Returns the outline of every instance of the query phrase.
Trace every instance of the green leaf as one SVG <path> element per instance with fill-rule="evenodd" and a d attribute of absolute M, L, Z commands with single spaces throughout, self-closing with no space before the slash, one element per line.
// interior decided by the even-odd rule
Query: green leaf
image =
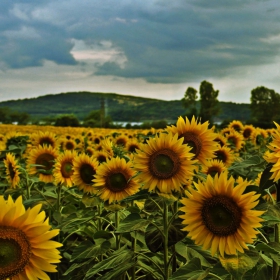
<path fill-rule="evenodd" d="M 208 270 L 203 271 L 201 267 L 200 260 L 197 258 L 195 258 L 193 259 L 185 265 L 181 267 L 175 272 L 173 274 L 169 279 L 172 280 L 201 280 L 206 278 L 209 272 Z"/>
<path fill-rule="evenodd" d="M 88 240 L 81 243 L 81 244 L 74 249 L 71 259 L 71 262 L 82 259 L 95 258 L 100 255 L 105 253 L 110 249 L 111 245 L 112 244 L 108 241 L 104 241 L 103 243 L 96 245 L 91 242 Z"/>
<path fill-rule="evenodd" d="M 113 234 L 107 231 L 106 231 L 100 230 L 102 231 L 97 231 L 94 235 L 93 237 L 95 241 L 95 239 L 103 239 L 108 240 L 112 238 L 113 236 Z"/>
<path fill-rule="evenodd" d="M 84 262 L 78 263 L 76 263 L 72 264 L 64 273 L 63 275 L 65 276 L 77 269 L 79 268 L 80 269 L 84 266 L 85 266 L 89 265 L 92 261 L 92 259 L 90 259 Z"/>
<path fill-rule="evenodd" d="M 102 276 L 97 278 L 99 279 L 97 280 L 113 280 L 118 279 L 118 277 L 122 275 L 128 270 L 134 266 L 136 264 L 133 262 L 128 262 L 130 263 L 126 263 L 120 266 L 121 265 L 117 265 L 113 270 L 111 270 Z"/>
<path fill-rule="evenodd" d="M 254 249 L 252 248 L 249 250 L 245 250 L 245 252 L 243 253 L 239 253 L 239 251 L 237 255 L 226 255 L 223 257 L 219 257 L 220 261 L 223 266 L 234 278 L 235 279 L 242 279 L 242 276 L 256 265 L 260 257 L 258 252 Z"/>
<path fill-rule="evenodd" d="M 142 229 L 142 230 L 151 222 L 149 221 L 141 218 L 141 216 L 137 213 L 131 213 L 124 219 L 120 222 L 119 226 L 116 231 L 116 233 L 119 233 L 130 232 Z"/>
<path fill-rule="evenodd" d="M 258 280 L 271 279 L 272 275 L 271 274 L 271 269 L 268 269 L 267 265 L 263 264 L 258 264 L 257 267 L 256 273 L 254 275 L 254 280 Z"/>
<path fill-rule="evenodd" d="M 93 276 L 102 271 L 110 269 L 115 269 L 117 266 L 120 267 L 130 262 L 134 254 L 131 250 L 126 249 L 126 247 L 122 247 L 122 248 L 116 251 L 108 258 L 100 262 L 95 265 L 90 269 L 88 271 L 85 276 L 84 280 L 91 279 Z"/>
<path fill-rule="evenodd" d="M 276 244 L 274 244 L 271 246 L 265 243 L 258 243 L 255 247 L 256 250 L 261 251 L 268 252 L 266 253 L 278 254 L 279 252 L 278 250 L 272 247 L 272 246 Z"/>
<path fill-rule="evenodd" d="M 261 176 L 260 183 L 259 187 L 261 192 L 262 192 L 266 189 L 267 189 L 273 185 L 273 180 L 270 180 L 270 178 L 272 175 L 272 173 L 270 171 L 272 167 L 272 166 L 271 162 L 270 165 L 269 163 L 263 172 Z"/>

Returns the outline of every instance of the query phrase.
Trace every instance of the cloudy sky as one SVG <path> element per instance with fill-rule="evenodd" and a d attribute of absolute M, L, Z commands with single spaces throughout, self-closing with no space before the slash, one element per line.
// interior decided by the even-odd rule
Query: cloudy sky
<path fill-rule="evenodd" d="M 0 5 L 0 101 L 73 91 L 109 92 L 169 100 L 177 100 L 182 98 L 187 87 L 191 86 L 197 89 L 203 80 L 211 81 L 215 90 L 219 90 L 218 100 L 242 103 L 250 103 L 251 90 L 261 85 L 280 92 L 280 2 L 276 0 L 143 0 L 47 0 L 43 1 L 33 0 L 1 0 Z"/>

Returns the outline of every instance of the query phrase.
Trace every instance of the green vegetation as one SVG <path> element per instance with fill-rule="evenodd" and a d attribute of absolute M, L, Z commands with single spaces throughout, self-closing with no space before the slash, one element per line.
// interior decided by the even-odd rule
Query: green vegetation
<path fill-rule="evenodd" d="M 28 114 L 32 122 L 37 122 L 44 120 L 48 123 L 54 123 L 57 117 L 63 115 L 75 115 L 80 121 L 84 121 L 92 111 L 97 111 L 101 109 L 102 105 L 102 100 L 104 100 L 104 106 L 105 116 L 109 117 L 115 122 L 121 121 L 132 122 L 150 122 L 162 120 L 169 122 L 175 122 L 180 115 L 186 115 L 186 109 L 182 105 L 182 100 L 177 100 L 167 101 L 156 99 L 139 97 L 109 93 L 77 92 L 68 92 L 70 93 L 51 94 L 34 98 L 5 101 L 0 103 L 0 108 L 8 108 L 15 112 Z M 219 114 L 214 118 L 214 121 L 220 121 L 238 119 L 242 121 L 246 121 L 250 119 L 250 104 L 241 104 L 230 102 L 225 102 L 219 101 L 220 110 Z M 195 107 L 199 112 L 200 106 L 199 101 L 195 101 Z"/>

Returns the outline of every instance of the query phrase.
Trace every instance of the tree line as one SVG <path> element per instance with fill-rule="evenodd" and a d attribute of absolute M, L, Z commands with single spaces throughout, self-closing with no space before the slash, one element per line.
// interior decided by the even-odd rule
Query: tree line
<path fill-rule="evenodd" d="M 219 90 L 214 90 L 213 84 L 205 80 L 200 83 L 199 92 L 200 97 L 198 101 L 198 91 L 192 87 L 188 87 L 185 92 L 184 96 L 181 100 L 184 108 L 187 109 L 185 115 L 190 118 L 194 115 L 200 117 L 202 121 L 207 121 L 207 120 L 211 123 L 213 123 L 214 118 L 219 115 L 220 111 L 220 104 L 218 98 Z M 251 90 L 250 104 L 251 118 L 247 122 L 248 124 L 252 124 L 259 127 L 265 128 L 274 127 L 273 121 L 280 122 L 280 94 L 276 92 L 272 89 L 267 88 L 263 86 L 259 86 Z"/>

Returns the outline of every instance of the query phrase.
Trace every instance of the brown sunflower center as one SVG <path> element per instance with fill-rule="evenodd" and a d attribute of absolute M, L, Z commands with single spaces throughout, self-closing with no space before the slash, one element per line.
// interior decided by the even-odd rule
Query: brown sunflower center
<path fill-rule="evenodd" d="M 215 154 L 217 159 L 223 161 L 221 162 L 226 162 L 227 158 L 226 154 L 222 151 L 216 151 Z"/>
<path fill-rule="evenodd" d="M 214 177 L 217 173 L 220 174 L 222 170 L 217 166 L 212 166 L 208 168 L 207 173 L 208 174 L 212 177 Z"/>
<path fill-rule="evenodd" d="M 106 162 L 106 158 L 107 159 L 105 155 L 101 154 L 97 156 L 97 159 L 99 163 L 101 163 Z"/>
<path fill-rule="evenodd" d="M 12 180 L 14 178 L 16 173 L 12 164 L 10 162 L 8 166 L 9 174 Z"/>
<path fill-rule="evenodd" d="M 54 164 L 54 162 L 53 162 L 55 158 L 54 157 L 54 156 L 48 153 L 44 153 L 40 155 L 39 155 L 36 160 L 35 163 L 39 165 L 43 165 L 42 166 L 38 166 L 37 169 L 51 170 Z"/>
<path fill-rule="evenodd" d="M 184 138 L 183 144 L 188 144 L 191 148 L 190 152 L 194 154 L 195 154 L 194 158 L 197 158 L 201 151 L 202 147 L 202 142 L 200 138 L 194 133 L 190 132 L 186 132 L 180 136 Z"/>
<path fill-rule="evenodd" d="M 68 162 L 66 162 L 62 163 L 61 167 L 61 171 L 62 175 L 64 178 L 68 178 L 71 177 L 72 173 L 73 175 L 73 169 L 72 162 L 70 161 Z"/>
<path fill-rule="evenodd" d="M 65 149 L 69 150 L 73 150 L 75 147 L 73 142 L 68 141 L 67 143 L 66 141 L 65 148 Z"/>
<path fill-rule="evenodd" d="M 174 151 L 167 149 L 162 149 L 162 150 L 155 152 L 150 158 L 149 169 L 152 175 L 157 178 L 160 179 L 166 179 L 170 178 L 175 175 L 178 171 L 180 166 L 180 160 L 178 156 Z"/>
<path fill-rule="evenodd" d="M 23 271 L 25 267 L 29 262 L 31 255 L 31 246 L 25 233 L 20 230 L 19 229 L 7 226 L 0 226 L 0 279 L 5 279 L 10 278 Z"/>
<path fill-rule="evenodd" d="M 245 138 L 249 138 L 251 136 L 252 130 L 250 129 L 245 129 L 243 132 L 244 139 Z"/>
<path fill-rule="evenodd" d="M 109 189 L 114 192 L 118 192 L 122 191 L 127 188 L 128 182 L 127 184 L 127 180 L 124 174 L 120 172 L 118 172 L 116 173 L 110 174 L 106 179 L 106 184 L 108 188 Z"/>
<path fill-rule="evenodd" d="M 95 169 L 89 164 L 85 163 L 81 165 L 80 171 L 80 175 L 81 179 L 84 183 L 89 185 L 92 184 L 92 180 L 94 179 L 94 176 L 96 173 Z"/>
<path fill-rule="evenodd" d="M 226 236 L 234 234 L 240 226 L 242 214 L 240 207 L 230 198 L 226 196 L 215 196 L 205 201 L 202 208 L 202 218 L 205 225 L 208 229 L 211 232 L 215 235 L 220 236 Z"/>
<path fill-rule="evenodd" d="M 135 144 L 131 144 L 128 148 L 128 151 L 132 153 L 133 153 L 137 150 L 135 149 L 139 149 L 139 146 Z"/>
<path fill-rule="evenodd" d="M 39 140 L 39 145 L 43 146 L 44 145 L 50 146 L 54 147 L 54 141 L 51 139 L 47 137 L 44 137 Z"/>

